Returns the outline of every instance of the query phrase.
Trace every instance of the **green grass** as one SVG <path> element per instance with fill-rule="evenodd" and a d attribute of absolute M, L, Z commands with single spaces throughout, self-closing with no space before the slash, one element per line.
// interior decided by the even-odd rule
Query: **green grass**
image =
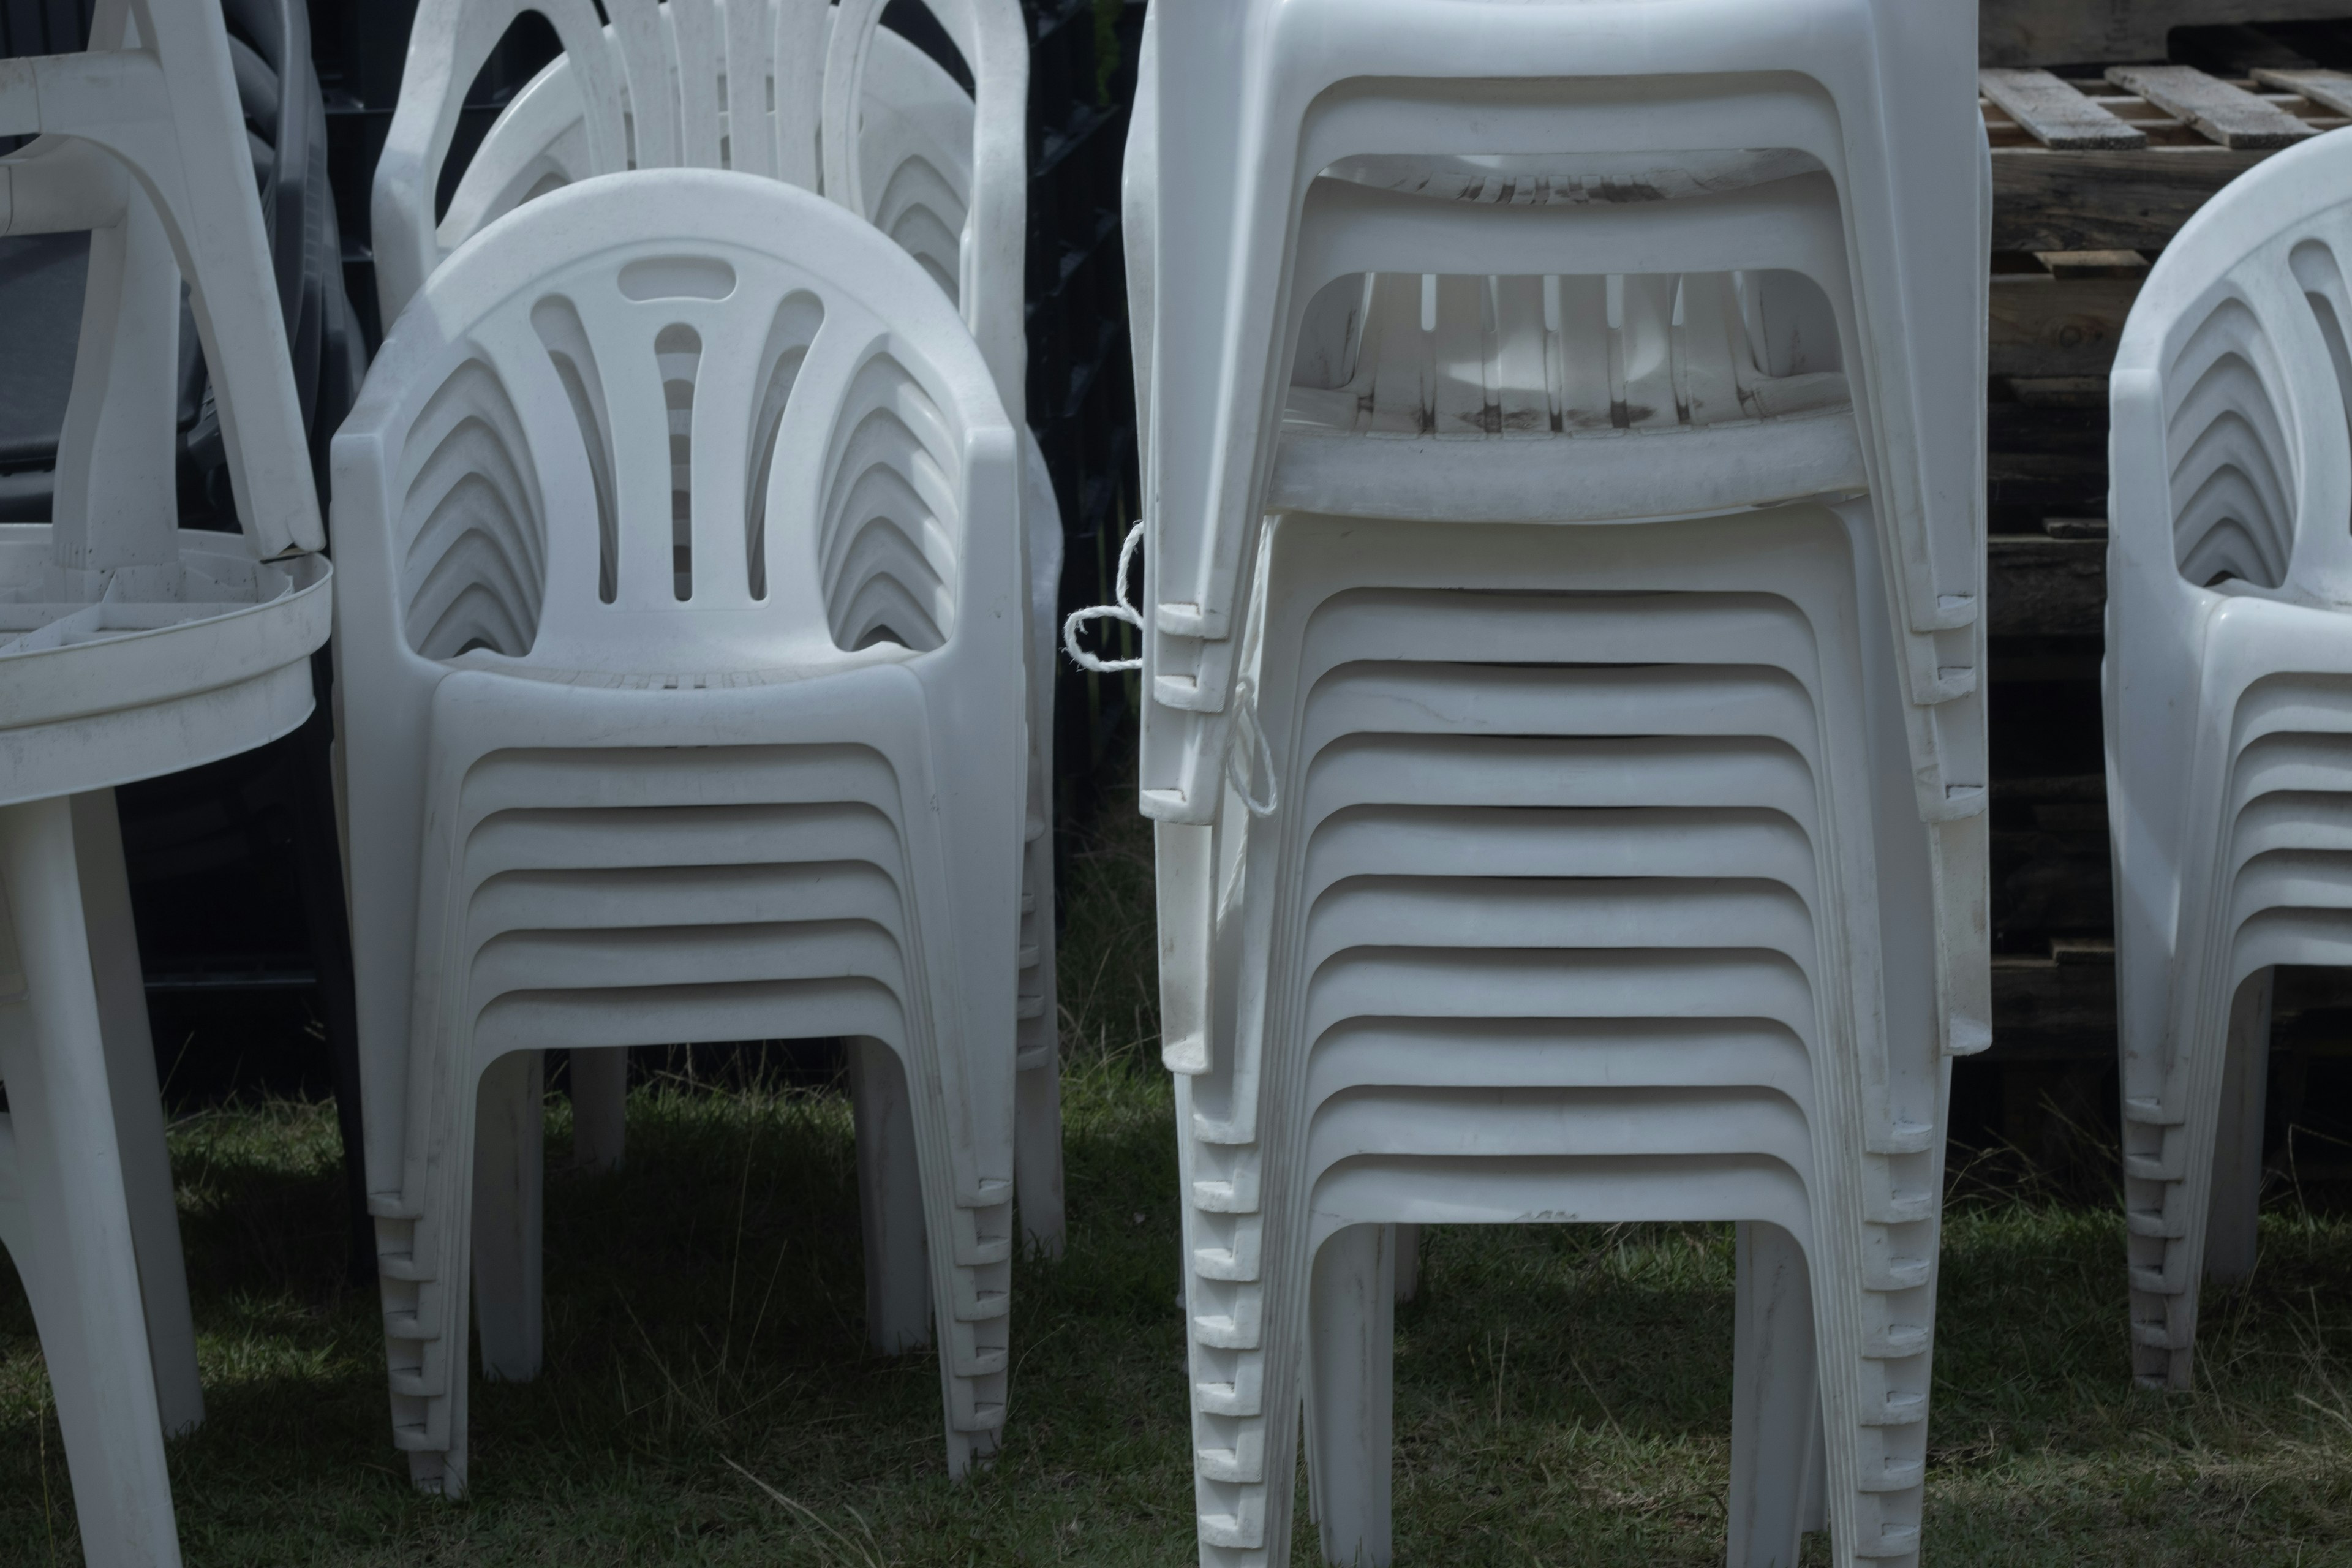
<path fill-rule="evenodd" d="M 415 1496 L 389 1441 L 374 1292 L 343 1285 L 338 1151 L 331 1107 L 273 1101 L 192 1115 L 172 1132 L 210 1418 L 170 1450 L 182 1537 L 191 1564 L 738 1563 L 830 1565 L 1180 1564 L 1192 1556 L 1170 1095 L 1156 1058 L 1147 835 L 1113 820 L 1074 868 L 1063 962 L 1070 1235 L 1066 1258 L 1017 1269 L 1013 1405 L 1003 1455 L 966 1486 L 945 1481 L 934 1364 L 866 1353 L 849 1108 L 838 1092 L 655 1083 L 631 1100 L 629 1168 L 611 1177 L 558 1172 L 548 1198 L 546 1374 L 530 1385 L 475 1384 L 472 1500 L 457 1506 Z M 2249 1287 L 2209 1293 L 2198 1391 L 2170 1398 L 2128 1386 L 2121 1223 L 2108 1209 L 1968 1190 L 1948 1211 L 1940 1308 L 1927 1561 L 1934 1564 L 2352 1564 L 2352 1223 L 2285 1196 L 2263 1218 L 2261 1270 Z M 1730 1245 L 1724 1226 L 1430 1231 L 1420 1299 L 1399 1310 L 1397 1531 L 1400 1562 L 1424 1564 L 1711 1564 L 1720 1562 L 1729 1398 Z M 0 1279 L 0 1563 L 79 1563 L 60 1441 L 22 1294 Z M 565 1105 L 550 1103 L 550 1149 L 568 1147 Z M 1303 1525 L 1294 1561 L 1314 1561 Z"/>

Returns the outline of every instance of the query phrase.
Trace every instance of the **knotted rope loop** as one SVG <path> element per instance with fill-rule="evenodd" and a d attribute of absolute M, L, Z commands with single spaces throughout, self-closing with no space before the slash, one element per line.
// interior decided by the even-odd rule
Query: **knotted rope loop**
<path fill-rule="evenodd" d="M 1130 561 L 1141 543 L 1145 524 L 1140 519 L 1132 525 L 1121 546 L 1115 582 L 1115 604 L 1077 609 L 1066 619 L 1063 630 L 1064 648 L 1069 659 L 1082 669 L 1094 673 L 1117 673 L 1142 668 L 1142 658 L 1106 660 L 1079 647 L 1077 638 L 1080 628 L 1092 620 L 1106 619 L 1125 623 L 1141 632 L 1144 625 L 1141 616 L 1127 598 L 1127 582 Z"/>

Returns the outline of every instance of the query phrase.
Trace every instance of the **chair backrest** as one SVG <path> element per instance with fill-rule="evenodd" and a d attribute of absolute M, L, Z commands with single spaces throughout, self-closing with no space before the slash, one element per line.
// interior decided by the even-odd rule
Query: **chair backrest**
<path fill-rule="evenodd" d="M 988 644 L 1017 668 L 1022 621 L 989 606 L 1019 602 L 1018 470 L 1011 428 L 970 334 L 915 260 L 870 226 L 807 192 L 753 176 L 713 170 L 587 180 L 526 205 L 436 271 L 386 342 L 334 454 L 347 635 L 389 637 L 387 654 L 694 681 Z"/>
<path fill-rule="evenodd" d="M 9 199 L 0 233 L 91 231 L 91 255 L 74 386 L 60 442 L 52 552 L 68 570 L 159 564 L 177 556 L 170 468 L 178 380 L 176 272 L 190 285 L 190 303 L 215 390 L 236 510 L 259 557 L 317 550 L 324 542 L 303 427 L 226 32 L 216 6 L 176 0 L 103 0 L 85 53 L 0 61 L 0 135 L 36 135 L 37 141 L 0 163 Z"/>
<path fill-rule="evenodd" d="M 2352 135 L 2338 130 L 2282 153 L 2234 180 L 2200 211 L 2152 268 L 2126 323 L 2112 378 L 2112 529 L 2122 572 L 2176 573 L 2187 584 L 2342 605 L 2352 595 Z"/>
<path fill-rule="evenodd" d="M 1023 383 L 1022 291 L 1025 216 L 1026 35 L 1013 0 L 939 0 L 929 7 L 974 74 L 972 96 L 895 35 L 877 46 L 882 5 L 856 0 L 837 10 L 822 0 L 614 0 L 604 26 L 586 0 L 425 0 L 412 32 L 410 60 L 375 184 L 374 217 L 382 314 L 392 321 L 439 260 L 482 226 L 535 195 L 591 174 L 655 167 L 730 168 L 819 189 L 884 227 L 938 268 L 988 354 L 1008 408 L 1021 417 Z M 440 221 L 433 202 L 467 88 L 514 19 L 530 10 L 551 21 L 565 51 L 520 92 L 491 128 Z M 760 83 L 748 97 L 735 83 Z"/>
<path fill-rule="evenodd" d="M 1026 184 L 1027 37 L 1019 8 L 1012 0 L 925 0 L 971 68 L 975 84 L 970 189 L 956 297 L 996 378 L 1000 395 L 1016 424 L 1024 420 L 1025 326 L 1023 306 Z M 826 195 L 861 216 L 876 216 L 862 160 L 852 152 L 858 142 L 866 76 L 887 0 L 842 0 L 825 53 L 822 136 Z"/>

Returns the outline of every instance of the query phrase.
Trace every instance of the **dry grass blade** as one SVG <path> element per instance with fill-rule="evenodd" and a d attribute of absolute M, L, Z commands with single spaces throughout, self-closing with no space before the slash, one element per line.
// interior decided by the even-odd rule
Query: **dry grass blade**
<path fill-rule="evenodd" d="M 887 1568 L 884 1560 L 877 1555 L 870 1525 L 854 1508 L 849 1510 L 866 1538 L 865 1545 L 853 1542 L 836 1527 L 812 1510 L 777 1489 L 728 1456 L 721 1456 L 725 1463 L 772 1500 L 789 1509 L 821 1530 L 842 1553 L 856 1552 L 854 1559 L 845 1555 L 843 1561 L 852 1563 L 858 1568 Z"/>

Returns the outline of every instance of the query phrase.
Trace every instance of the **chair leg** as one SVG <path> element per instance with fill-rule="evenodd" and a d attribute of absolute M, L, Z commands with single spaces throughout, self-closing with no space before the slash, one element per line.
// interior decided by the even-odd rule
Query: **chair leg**
<path fill-rule="evenodd" d="M 284 741 L 294 809 L 296 870 L 317 980 L 320 1008 L 330 1056 L 344 1164 L 347 1214 L 352 1241 L 347 1274 L 354 1284 L 373 1283 L 376 1265 L 375 1233 L 368 1205 L 355 976 L 349 921 L 333 740 L 336 711 L 331 655 L 323 647 L 313 658 L 314 710 L 309 721 Z"/>
<path fill-rule="evenodd" d="M 109 1084 L 161 1416 L 166 1436 L 174 1436 L 201 1425 L 204 1408 L 186 1278 L 121 832 L 111 789 L 74 796 L 70 807 L 77 864 Z"/>
<path fill-rule="evenodd" d="M 2254 1269 L 2274 971 L 2266 969 L 2248 977 L 2238 988 L 2231 1014 L 2216 1134 L 2204 1261 L 2205 1278 L 2218 1281 L 2244 1279 Z"/>
<path fill-rule="evenodd" d="M 1021 1016 L 1017 1029 L 1014 1170 L 1017 1216 L 1025 1246 L 1048 1258 L 1061 1257 L 1066 1230 L 1060 1105 L 1058 1012 L 1055 993 L 1054 839 L 1050 830 L 1042 830 L 1025 845 L 1023 892 L 1032 910 L 1024 918 L 1023 942 L 1037 948 L 1035 962 L 1020 973 L 1016 987 Z M 1033 800 L 1050 800 L 1049 776 L 1040 763 L 1032 765 L 1029 785 Z"/>
<path fill-rule="evenodd" d="M 2261 1101 L 2267 1066 L 2269 976 L 2254 975 L 2242 982 L 2223 1009 L 2200 1010 L 2175 1020 L 2177 1059 L 2170 1065 L 2182 1080 L 2172 1123 L 2141 1120 L 2163 1105 L 2126 1095 L 2125 1105 L 2127 1242 L 2131 1264 L 2133 1363 L 2142 1386 L 2184 1391 L 2193 1384 L 2195 1336 L 2203 1279 L 2210 1268 L 2252 1265 L 2259 1176 Z"/>
<path fill-rule="evenodd" d="M 1339 1568 L 1387 1568 L 1392 1559 L 1391 1505 L 1394 1307 L 1399 1251 L 1395 1226 L 1360 1224 L 1342 1229 L 1324 1243 L 1314 1261 L 1310 1289 L 1306 1437 L 1308 1458 L 1309 1500 L 1325 1562 Z"/>
<path fill-rule="evenodd" d="M 1827 1531 L 1826 1490 L 1828 1469 L 1825 1424 L 1817 1422 L 1812 1453 L 1810 1459 L 1805 1488 L 1799 1510 L 1801 1531 L 1808 1532 Z"/>
<path fill-rule="evenodd" d="M 1400 1302 L 1410 1302 L 1416 1299 L 1421 1261 L 1422 1226 L 1415 1224 L 1400 1224 L 1393 1226 L 1395 1240 L 1395 1300 Z"/>
<path fill-rule="evenodd" d="M 860 1208 L 865 1248 L 868 1339 L 877 1352 L 894 1355 L 931 1343 L 931 1307 L 921 1179 L 912 1108 L 904 1071 L 896 1053 L 881 1040 L 861 1036 L 847 1042 L 856 1129 Z"/>
<path fill-rule="evenodd" d="M 1047 1258 L 1060 1257 L 1065 1242 L 1065 1214 L 1058 1062 L 1053 1060 L 1018 1072 L 1016 1082 L 1015 1180 L 1016 1204 L 1025 1243 Z"/>
<path fill-rule="evenodd" d="M 482 1072 L 476 1108 L 472 1241 L 472 1279 L 484 1375 L 489 1379 L 520 1383 L 535 1377 L 542 1361 L 541 1273 L 543 1203 L 543 1054 L 535 1049 L 500 1056 Z"/>
<path fill-rule="evenodd" d="M 5 884 L 23 990 L 0 1006 L 0 1079 L 7 1089 L 26 1254 L 17 1260 L 32 1291 L 79 1520 L 85 1560 L 93 1568 L 174 1568 L 180 1561 L 130 1205 L 125 1187 L 74 846 L 72 807 L 62 797 L 0 808 L 0 884 Z"/>
<path fill-rule="evenodd" d="M 572 1049 L 568 1069 L 574 1123 L 573 1152 L 575 1162 L 584 1169 L 609 1171 L 618 1169 L 624 1158 L 625 1142 L 625 1099 L 628 1068 L 627 1047 L 622 1047 Z"/>
<path fill-rule="evenodd" d="M 1815 1334 L 1806 1260 L 1794 1237 L 1776 1225 L 1745 1222 L 1737 1226 L 1732 1458 L 1727 1549 L 1727 1568 L 1794 1568 L 1804 1528 L 1821 1528 L 1822 1479 L 1818 1472 L 1824 1444 L 1815 1361 Z"/>

